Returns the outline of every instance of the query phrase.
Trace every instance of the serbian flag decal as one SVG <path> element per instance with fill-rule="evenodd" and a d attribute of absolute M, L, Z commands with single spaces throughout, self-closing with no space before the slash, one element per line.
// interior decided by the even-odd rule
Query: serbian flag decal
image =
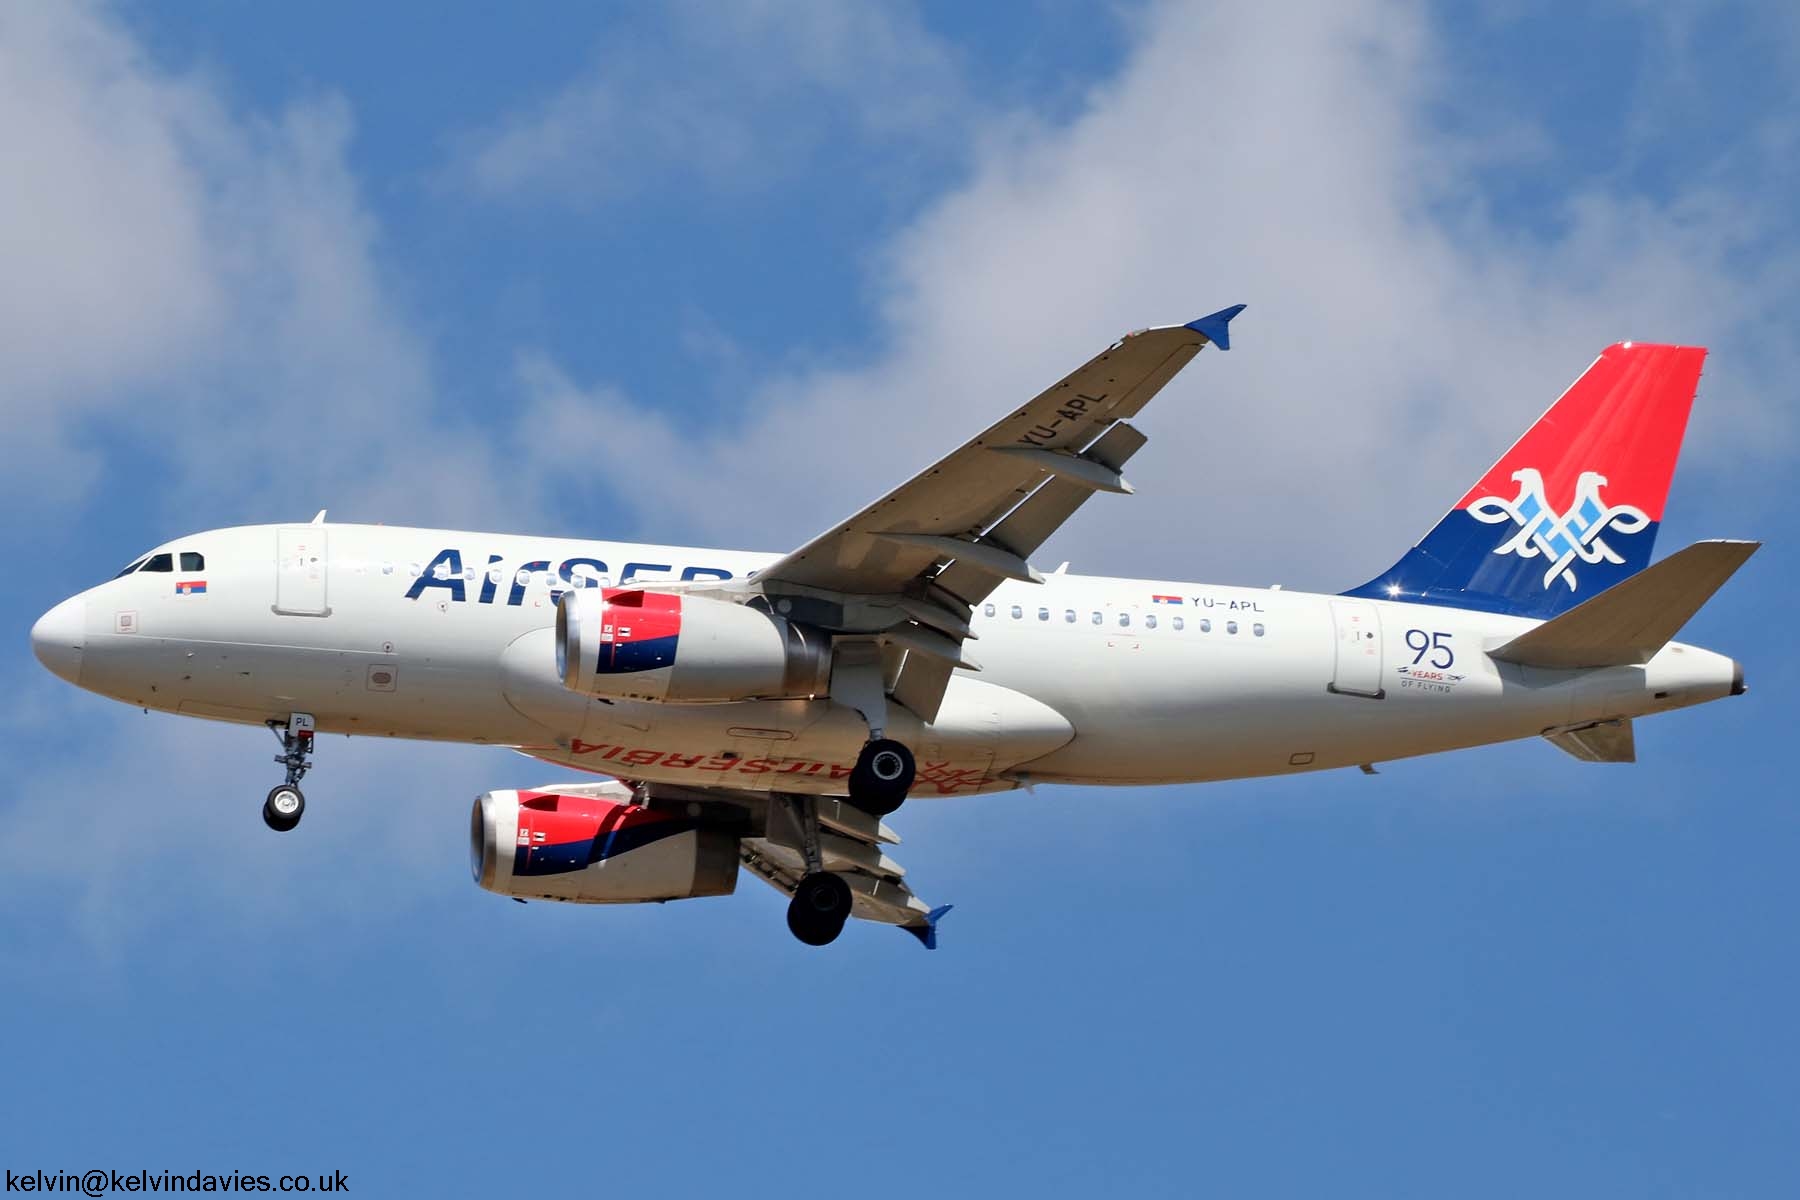
<path fill-rule="evenodd" d="M 1153 603 L 1162 604 L 1172 604 L 1179 605 L 1183 603 L 1183 598 L 1177 595 L 1153 594 L 1151 598 Z"/>
<path fill-rule="evenodd" d="M 204 580 L 185 580 L 176 582 L 175 588 L 176 594 L 181 596 L 205 594 L 208 586 Z"/>

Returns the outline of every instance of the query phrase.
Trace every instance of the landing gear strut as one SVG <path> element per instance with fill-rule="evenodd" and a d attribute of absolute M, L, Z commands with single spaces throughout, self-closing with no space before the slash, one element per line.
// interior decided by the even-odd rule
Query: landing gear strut
<path fill-rule="evenodd" d="M 286 832 L 297 826 L 304 812 L 305 798 L 297 785 L 309 768 L 314 741 L 315 721 L 311 714 L 293 713 L 284 727 L 280 721 L 268 721 L 268 726 L 282 744 L 282 753 L 273 760 L 286 768 L 286 781 L 269 792 L 263 807 L 263 820 L 273 831 Z"/>
<path fill-rule="evenodd" d="M 826 946 L 838 937 L 851 914 L 853 899 L 851 890 L 842 876 L 823 871 L 820 847 L 817 797 L 809 795 L 790 795 L 782 797 L 800 831 L 806 873 L 797 886 L 788 908 L 787 921 L 790 930 L 799 941 L 812 946 Z"/>
<path fill-rule="evenodd" d="M 865 744 L 848 780 L 849 800 L 859 808 L 875 816 L 884 816 L 898 809 L 905 800 L 915 776 L 915 760 L 909 749 L 898 741 L 878 737 Z"/>

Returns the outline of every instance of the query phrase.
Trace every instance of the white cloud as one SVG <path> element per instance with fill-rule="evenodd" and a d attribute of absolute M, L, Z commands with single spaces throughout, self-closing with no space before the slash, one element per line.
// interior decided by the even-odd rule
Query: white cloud
<path fill-rule="evenodd" d="M 0 446 L 0 490 L 8 499 L 45 513 L 87 498 L 107 461 L 99 446 L 128 454 L 133 466 L 167 465 L 157 498 L 184 512 L 229 495 L 240 512 L 302 519 L 325 503 L 384 512 L 387 518 L 472 517 L 493 503 L 462 483 L 486 468 L 480 440 L 448 426 L 434 411 L 430 354 L 384 280 L 377 233 L 345 160 L 353 125 L 346 104 L 330 94 L 304 99 L 273 115 L 245 114 L 204 74 L 175 74 L 151 61 L 102 9 L 71 5 L 8 5 L 0 15 L 0 138 L 12 167 L 0 195 L 0 409 L 10 434 Z"/>
<path fill-rule="evenodd" d="M 1792 256 L 1752 270 L 1744 258 L 1767 234 L 1763 217 L 1701 187 L 1667 201 L 1596 187 L 1542 196 L 1557 234 L 1536 234 L 1484 211 L 1477 173 L 1524 139 L 1516 123 L 1497 128 L 1498 147 L 1434 126 L 1431 113 L 1454 83 L 1437 75 L 1434 28 L 1417 7 L 1366 2 L 1245 8 L 1165 4 L 1145 15 L 1129 63 L 1066 128 L 1015 117 L 978 126 L 972 178 L 930 206 L 879 258 L 883 348 L 859 366 L 801 370 L 767 380 L 718 426 L 702 431 L 638 412 L 632 436 L 686 447 L 628 499 L 651 502 L 667 536 L 783 547 L 834 522 L 1134 326 L 1185 319 L 1245 300 L 1232 354 L 1205 353 L 1141 420 L 1153 440 L 1133 464 L 1137 498 L 1095 503 L 1045 556 L 1073 555 L 1079 568 L 1347 587 L 1385 566 L 1610 340 L 1715 340 L 1737 358 L 1714 359 L 1698 443 L 1775 452 L 1790 439 L 1787 421 L 1750 389 L 1796 358 L 1793 334 L 1764 315 Z M 541 359 L 522 381 L 538 406 L 567 403 L 573 384 Z"/>
<path fill-rule="evenodd" d="M 487 496 L 480 484 L 496 477 L 486 438 L 448 423 L 435 404 L 430 350 L 392 294 L 373 221 L 346 160 L 353 123 L 346 103 L 328 94 L 302 100 L 273 115 L 247 111 L 205 73 L 177 74 L 150 60 L 106 10 L 73 3 L 0 6 L 0 138 L 9 166 L 0 201 L 0 495 L 15 531 L 63 528 L 94 501 L 166 506 L 172 528 L 307 516 L 325 504 L 396 522 L 537 524 L 529 495 Z M 9 894 L 53 888 L 69 895 L 73 923 L 97 944 L 118 945 L 148 913 L 192 912 L 232 889 L 238 919 L 290 921 L 283 894 L 308 894 L 308 905 L 401 905 L 427 871 L 458 873 L 463 823 L 453 804 L 473 795 L 468 778 L 506 779 L 509 768 L 493 753 L 370 742 L 332 744 L 321 755 L 321 791 L 359 813 L 356 822 L 315 821 L 284 858 L 256 817 L 262 791 L 278 779 L 264 731 L 145 716 L 64 687 L 27 658 L 21 624 L 6 663 L 7 718 L 0 746 L 11 782 L 0 855 Z M 374 847 L 383 865 L 343 895 L 340 857 Z M 235 867 L 253 861 L 255 886 Z M 208 517 L 229 498 L 229 518 Z M 130 486 L 108 488 L 113 471 Z"/>
<path fill-rule="evenodd" d="M 581 202 L 697 181 L 726 192 L 767 188 L 824 155 L 856 142 L 879 145 L 890 169 L 911 149 L 956 138 L 955 120 L 966 100 L 952 56 L 920 27 L 910 9 L 898 6 L 762 3 L 674 5 L 648 28 L 617 25 L 600 45 L 591 68 L 541 102 L 463 140 L 453 173 L 486 194 Z"/>

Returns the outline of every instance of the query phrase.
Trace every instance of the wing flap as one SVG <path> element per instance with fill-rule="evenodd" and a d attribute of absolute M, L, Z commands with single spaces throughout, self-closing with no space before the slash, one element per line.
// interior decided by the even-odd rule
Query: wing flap
<path fill-rule="evenodd" d="M 823 826 L 842 835 L 872 845 L 882 844 L 899 845 L 901 840 L 900 836 L 878 818 L 851 804 L 841 797 L 822 796 L 817 799 L 819 818 Z"/>
<path fill-rule="evenodd" d="M 1132 494 L 1134 490 L 1118 471 L 1103 464 L 1086 455 L 1037 449 L 1032 447 L 1013 446 L 990 448 L 993 453 L 1011 456 L 1034 464 L 1052 475 L 1081 485 L 1087 489 L 1122 494 Z"/>
<path fill-rule="evenodd" d="M 1059 476 L 1048 480 L 988 532 L 981 540 L 1004 546 L 1021 559 L 1029 557 L 1087 501 L 1096 490 Z M 933 582 L 972 605 L 988 597 L 1000 581 L 973 561 L 958 558 L 937 575 Z M 1148 441 L 1144 434 L 1124 421 L 1114 426 L 1083 455 L 1116 475 L 1130 457 Z"/>
<path fill-rule="evenodd" d="M 895 701 L 910 710 L 923 722 L 929 724 L 935 721 L 940 710 L 954 668 L 953 664 L 941 658 L 925 655 L 908 653 L 891 693 Z"/>

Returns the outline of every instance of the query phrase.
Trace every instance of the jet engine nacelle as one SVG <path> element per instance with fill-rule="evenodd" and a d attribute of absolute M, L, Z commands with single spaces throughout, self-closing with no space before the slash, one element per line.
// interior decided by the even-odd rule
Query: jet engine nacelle
<path fill-rule="evenodd" d="M 557 669 L 566 688 L 591 696 L 662 702 L 730 702 L 754 699 L 795 698 L 827 693 L 831 654 L 827 635 L 756 608 L 699 596 L 631 589 L 582 588 L 566 591 L 558 607 L 556 629 Z"/>
<path fill-rule="evenodd" d="M 703 827 L 687 818 L 597 796 L 506 790 L 486 793 L 476 799 L 471 816 L 471 869 L 481 887 L 508 897 L 584 903 L 632 903 L 729 894 L 735 889 L 739 863 L 739 841 L 735 832 Z"/>

